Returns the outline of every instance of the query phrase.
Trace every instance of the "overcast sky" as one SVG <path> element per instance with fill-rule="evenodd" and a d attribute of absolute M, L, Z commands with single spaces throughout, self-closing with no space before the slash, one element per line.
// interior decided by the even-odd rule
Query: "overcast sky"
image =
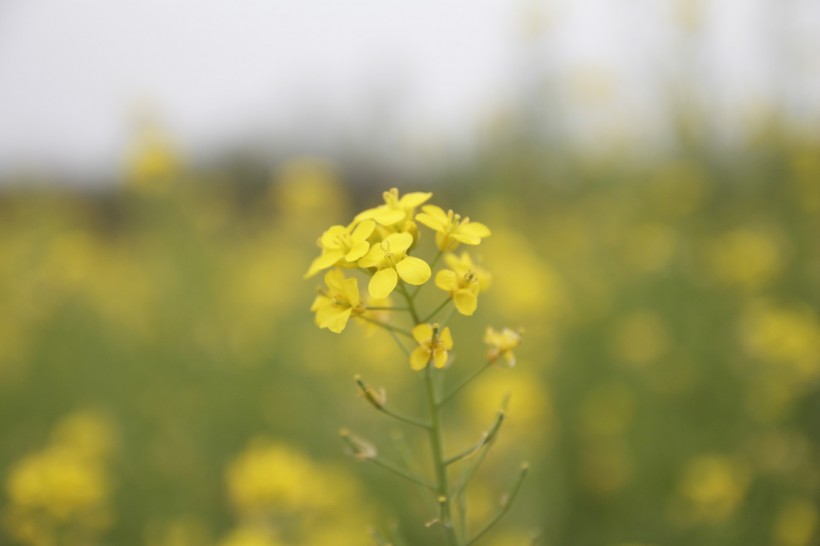
<path fill-rule="evenodd" d="M 505 0 L 229 0 L 0 0 L 0 173 L 46 165 L 79 172 L 117 169 L 140 112 L 156 117 L 182 149 L 192 154 L 235 143 L 251 135 L 268 135 L 290 144 L 295 152 L 329 148 L 350 136 L 397 144 L 398 155 L 426 145 L 459 146 L 470 142 L 480 126 L 539 89 L 533 82 L 546 73 L 550 78 L 552 98 L 561 101 L 580 140 L 615 134 L 629 126 L 635 138 L 655 138 L 664 131 L 664 87 L 685 81 L 708 97 L 718 119 L 731 126 L 763 106 L 780 101 L 802 118 L 817 121 L 820 108 L 820 3 L 813 0 L 705 0 L 698 40 L 687 34 L 679 13 L 681 3 L 698 4 L 697 0 L 555 0 L 548 2 Z"/>

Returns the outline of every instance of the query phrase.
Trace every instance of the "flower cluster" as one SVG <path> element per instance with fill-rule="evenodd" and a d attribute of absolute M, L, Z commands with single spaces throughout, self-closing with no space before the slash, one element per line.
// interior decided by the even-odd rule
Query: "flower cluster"
<path fill-rule="evenodd" d="M 309 278 L 326 269 L 325 281 L 311 307 L 317 326 L 339 333 L 345 329 L 351 318 L 389 333 L 405 354 L 413 371 L 423 372 L 428 406 L 426 420 L 396 412 L 388 402 L 386 390 L 373 388 L 357 375 L 355 379 L 359 394 L 376 410 L 404 424 L 427 430 L 435 480 L 383 458 L 376 445 L 344 429 L 341 436 L 353 458 L 375 464 L 432 492 L 437 511 L 432 522 L 442 526 L 447 546 L 465 546 L 475 543 L 503 516 L 519 489 L 527 472 L 527 464 L 522 465 L 515 483 L 502 502 L 499 513 L 478 532 L 469 532 L 465 489 L 469 480 L 495 440 L 505 418 L 505 401 L 489 427 L 473 445 L 449 457 L 445 452 L 441 411 L 445 404 L 474 379 L 494 364 L 509 368 L 516 364 L 515 351 L 520 341 L 520 332 L 507 328 L 498 331 L 488 327 L 484 340 L 488 347 L 487 360 L 448 393 L 443 392 L 443 375 L 450 362 L 455 340 L 448 324 L 454 312 L 469 317 L 476 313 L 480 293 L 490 288 L 491 274 L 478 265 L 469 251 L 454 252 L 463 245 L 475 247 L 492 234 L 488 227 L 461 215 L 427 203 L 433 194 L 418 192 L 400 195 L 396 188 L 384 193 L 384 203 L 357 214 L 349 225 L 335 225 L 326 230 L 317 241 L 322 252 L 310 265 L 305 277 Z M 430 280 L 443 294 L 443 301 L 429 310 L 423 310 L 419 293 Z M 434 235 L 433 258 L 428 261 L 420 257 L 424 234 L 418 224 L 430 229 Z M 457 464 L 464 465 L 461 482 L 451 482 L 448 467 Z M 359 289 L 359 279 L 367 283 L 366 295 Z M 402 302 L 395 306 L 390 297 L 399 297 Z M 389 539 L 377 540 L 377 544 L 390 544 Z"/>
<path fill-rule="evenodd" d="M 447 352 L 454 346 L 450 330 L 429 322 L 451 302 L 460 315 L 471 316 L 477 310 L 479 294 L 489 288 L 492 276 L 477 264 L 468 252 L 453 253 L 460 245 L 477 246 L 492 233 L 487 226 L 456 213 L 427 203 L 433 194 L 425 192 L 412 192 L 401 196 L 396 188 L 383 193 L 384 203 L 357 214 L 349 225 L 332 225 L 319 238 L 320 255 L 313 260 L 304 277 L 309 278 L 325 270 L 324 286 L 320 288 L 311 308 L 318 326 L 339 334 L 344 330 L 352 317 L 414 340 L 418 344 L 409 357 L 413 370 L 423 370 L 430 361 L 438 368 L 446 366 Z M 429 315 L 421 316 L 415 304 L 419 289 L 432 279 L 436 287 L 445 292 L 445 301 Z M 429 228 L 434 232 L 437 252 L 430 263 L 415 254 L 422 235 L 418 223 Z M 413 322 L 411 328 L 403 329 L 384 320 L 385 312 L 409 311 Z M 345 273 L 360 273 L 367 282 L 366 297 L 360 291 L 358 279 Z M 390 296 L 396 293 L 405 300 L 406 307 L 390 307 Z M 433 276 L 433 268 L 443 259 L 444 266 Z"/>

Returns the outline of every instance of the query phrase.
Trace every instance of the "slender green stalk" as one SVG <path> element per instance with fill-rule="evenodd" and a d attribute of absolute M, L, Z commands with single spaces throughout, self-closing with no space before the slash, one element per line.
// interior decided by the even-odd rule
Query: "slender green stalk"
<path fill-rule="evenodd" d="M 441 522 L 444 527 L 448 546 L 461 546 L 455 531 L 451 514 L 451 500 L 446 467 L 444 463 L 441 424 L 439 412 L 440 408 L 436 398 L 432 375 L 432 367 L 428 364 L 425 373 L 425 379 L 429 408 L 431 425 L 429 432 L 433 461 L 435 469 L 437 484 L 437 491 L 441 508 Z"/>
<path fill-rule="evenodd" d="M 391 472 L 407 480 L 434 491 L 436 491 L 436 487 L 432 484 L 428 483 L 424 480 L 400 468 L 396 464 L 377 456 L 376 457 L 370 458 L 366 460 Z"/>
<path fill-rule="evenodd" d="M 502 501 L 501 510 L 474 536 L 465 543 L 464 546 L 471 546 L 485 534 L 507 513 L 519 491 L 528 472 L 528 466 L 525 462 L 522 466 L 516 481 L 510 491 Z"/>
<path fill-rule="evenodd" d="M 411 417 L 404 416 L 392 411 L 385 407 L 383 407 L 378 410 L 387 415 L 405 423 L 421 428 L 426 429 L 430 429 L 431 427 L 429 423 L 424 422 L 415 419 Z"/>
<path fill-rule="evenodd" d="M 361 319 L 374 324 L 387 330 L 395 333 L 400 334 L 406 337 L 412 338 L 412 334 L 408 331 L 394 326 L 362 315 L 358 317 Z"/>
<path fill-rule="evenodd" d="M 406 311 L 409 309 L 405 307 L 380 306 L 366 306 L 365 308 L 370 311 Z"/>
<path fill-rule="evenodd" d="M 466 450 L 444 461 L 444 465 L 448 466 L 463 459 L 467 458 L 475 454 L 483 447 L 493 442 L 504 420 L 505 412 L 502 410 L 497 414 L 496 419 L 491 427 L 487 432 L 483 433 L 481 438 L 477 443 Z"/>
<path fill-rule="evenodd" d="M 409 357 L 410 355 L 410 350 L 406 348 L 399 338 L 395 332 L 391 330 L 387 330 L 390 335 L 405 355 L 405 356 Z"/>
<path fill-rule="evenodd" d="M 456 387 L 439 401 L 440 406 L 444 404 L 476 378 L 486 370 L 492 365 L 493 361 L 491 360 L 486 363 L 481 367 L 476 370 L 464 380 Z"/>
<path fill-rule="evenodd" d="M 408 309 L 412 317 L 415 324 L 419 324 L 421 322 L 412 299 L 408 292 L 407 288 L 403 281 L 399 280 L 397 286 L 406 301 L 408 305 Z"/>
<path fill-rule="evenodd" d="M 453 300 L 449 297 L 441 303 L 438 307 L 421 321 L 425 323 L 428 322 L 438 314 L 446 305 Z"/>

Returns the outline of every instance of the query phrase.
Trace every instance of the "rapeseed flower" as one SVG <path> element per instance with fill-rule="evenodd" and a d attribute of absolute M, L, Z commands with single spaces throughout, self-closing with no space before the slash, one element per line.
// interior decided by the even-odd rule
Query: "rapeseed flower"
<path fill-rule="evenodd" d="M 443 368 L 447 362 L 448 356 L 448 352 L 453 346 L 453 340 L 449 328 L 446 327 L 440 331 L 438 325 L 431 325 L 426 323 L 415 326 L 412 331 L 412 336 L 419 344 L 413 351 L 410 356 L 410 362 L 412 370 L 419 371 L 425 368 L 432 358 L 435 368 Z"/>
<path fill-rule="evenodd" d="M 467 253 L 463 253 L 460 258 L 450 254 L 444 259 L 452 269 L 445 269 L 438 272 L 435 281 L 437 287 L 449 293 L 459 313 L 466 316 L 470 316 L 476 311 L 478 293 L 489 286 L 489 274 L 482 269 L 476 267 Z"/>
<path fill-rule="evenodd" d="M 501 358 L 507 367 L 513 367 L 516 363 L 516 358 L 514 351 L 520 343 L 521 337 L 521 332 L 507 328 L 503 328 L 500 332 L 491 327 L 487 327 L 485 332 L 484 341 L 488 346 L 488 359 L 491 361 L 496 361 Z"/>
<path fill-rule="evenodd" d="M 359 266 L 366 268 L 374 267 L 378 270 L 373 274 L 368 286 L 368 291 L 373 298 L 386 298 L 395 289 L 399 278 L 412 285 L 420 285 L 425 283 L 430 277 L 432 273 L 429 265 L 421 259 L 407 255 L 407 251 L 414 241 L 410 233 L 395 233 L 390 235 L 379 244 L 371 247 L 367 255 L 360 259 Z"/>
<path fill-rule="evenodd" d="M 383 193 L 385 204 L 364 211 L 360 213 L 355 217 L 355 221 L 363 221 L 368 219 L 372 219 L 384 226 L 392 226 L 406 220 L 412 220 L 416 208 L 421 205 L 432 197 L 432 193 L 426 192 L 411 192 L 399 197 L 399 193 L 397 188 L 393 188 Z"/>
<path fill-rule="evenodd" d="M 346 278 L 340 270 L 331 270 L 325 276 L 326 290 L 322 290 L 316 297 L 310 309 L 316 313 L 315 322 L 321 328 L 326 328 L 335 333 L 340 333 L 344 330 L 351 315 L 360 315 L 366 310 L 361 304 L 357 280 L 352 278 Z"/>
<path fill-rule="evenodd" d="M 427 205 L 422 208 L 423 212 L 416 215 L 417 221 L 436 231 L 436 243 L 438 248 L 443 251 L 453 250 L 461 243 L 472 245 L 479 245 L 481 240 L 491 235 L 489 228 L 480 222 L 471 222 L 469 218 L 457 214 L 450 210 L 446 212 L 438 206 Z"/>
<path fill-rule="evenodd" d="M 323 233 L 319 241 L 323 253 L 312 262 L 304 277 L 308 278 L 320 271 L 338 264 L 355 266 L 356 262 L 366 254 L 370 248 L 369 239 L 377 224 L 372 220 L 366 220 L 356 224 L 355 222 L 347 226 L 335 225 L 331 227 Z"/>

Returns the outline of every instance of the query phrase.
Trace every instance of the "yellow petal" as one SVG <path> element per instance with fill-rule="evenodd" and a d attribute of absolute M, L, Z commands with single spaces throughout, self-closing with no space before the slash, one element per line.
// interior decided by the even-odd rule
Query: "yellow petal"
<path fill-rule="evenodd" d="M 344 256 L 342 250 L 329 250 L 331 251 L 326 251 L 321 255 L 313 260 L 310 265 L 308 270 L 304 276 L 304 278 L 310 278 L 320 271 L 334 265 Z"/>
<path fill-rule="evenodd" d="M 416 220 L 421 223 L 430 228 L 437 231 L 443 231 L 450 222 L 450 220 L 446 213 L 439 207 L 432 205 L 427 205 L 422 208 L 423 212 L 416 215 Z"/>
<path fill-rule="evenodd" d="M 334 269 L 327 272 L 324 279 L 326 284 L 331 292 L 339 293 L 344 291 L 344 284 L 345 278 L 342 272 L 337 269 Z"/>
<path fill-rule="evenodd" d="M 358 286 L 358 281 L 354 278 L 345 279 L 343 286 L 342 294 L 346 300 L 347 300 L 351 307 L 355 307 L 359 305 L 360 301 Z"/>
<path fill-rule="evenodd" d="M 398 279 L 395 269 L 391 268 L 387 268 L 379 271 L 374 274 L 370 281 L 368 288 L 370 295 L 375 298 L 385 298 L 395 289 Z"/>
<path fill-rule="evenodd" d="M 422 346 L 417 346 L 413 351 L 410 356 L 410 360 L 411 368 L 415 371 L 419 371 L 425 368 L 430 359 L 430 352 L 429 348 Z"/>
<path fill-rule="evenodd" d="M 373 232 L 375 228 L 376 224 L 373 220 L 365 220 L 357 225 L 353 231 L 351 235 L 351 240 L 355 243 L 367 240 Z"/>
<path fill-rule="evenodd" d="M 375 209 L 372 218 L 381 225 L 388 226 L 393 225 L 405 219 L 406 215 L 405 211 L 401 209 L 394 209 L 383 206 Z"/>
<path fill-rule="evenodd" d="M 379 245 L 372 245 L 367 254 L 361 258 L 359 262 L 359 266 L 365 268 L 371 267 L 375 267 L 381 264 L 384 258 L 384 252 Z"/>
<path fill-rule="evenodd" d="M 400 277 L 406 282 L 413 285 L 420 285 L 425 283 L 431 277 L 431 270 L 429 265 L 424 261 L 415 257 L 408 256 L 396 264 L 396 269 Z"/>
<path fill-rule="evenodd" d="M 466 289 L 462 289 L 455 292 L 453 299 L 455 306 L 459 313 L 465 316 L 472 316 L 477 307 L 477 298 L 474 293 Z"/>
<path fill-rule="evenodd" d="M 441 331 L 439 335 L 439 339 L 443 347 L 448 350 L 452 349 L 453 345 L 453 339 L 449 327 L 445 327 L 443 331 Z"/>
<path fill-rule="evenodd" d="M 406 209 L 411 208 L 415 208 L 422 204 L 428 200 L 432 197 L 432 193 L 426 192 L 412 192 L 402 196 L 399 201 L 399 205 Z"/>
<path fill-rule="evenodd" d="M 334 225 L 327 229 L 322 235 L 320 241 L 321 246 L 326 249 L 339 249 L 338 238 L 347 234 L 347 230 L 344 226 L 338 225 Z"/>
<path fill-rule="evenodd" d="M 487 226 L 478 222 L 464 222 L 459 228 L 458 232 L 468 236 L 482 238 L 490 237 L 491 232 Z"/>
<path fill-rule="evenodd" d="M 416 326 L 412 329 L 412 335 L 415 340 L 419 343 L 423 343 L 432 339 L 433 333 L 433 329 L 431 325 L 426 323 L 423 323 Z"/>
<path fill-rule="evenodd" d="M 369 243 L 366 241 L 360 241 L 355 243 L 349 251 L 344 257 L 347 262 L 354 262 L 359 259 L 366 255 L 370 247 Z"/>
<path fill-rule="evenodd" d="M 413 236 L 409 233 L 394 233 L 385 238 L 383 244 L 385 244 L 384 248 L 395 254 L 400 254 L 405 252 L 413 243 Z"/>
<path fill-rule="evenodd" d="M 341 333 L 344 329 L 352 312 L 353 311 L 349 308 L 335 312 L 329 316 L 325 322 L 324 326 L 320 324 L 320 327 L 325 327 L 335 333 Z"/>
<path fill-rule="evenodd" d="M 433 352 L 433 356 L 434 366 L 437 368 L 442 368 L 446 365 L 448 353 L 444 348 L 436 348 Z"/>
<path fill-rule="evenodd" d="M 315 298 L 310 308 L 310 311 L 315 312 L 321 308 L 327 306 L 331 304 L 332 300 L 323 294 L 318 294 Z"/>
<path fill-rule="evenodd" d="M 442 270 L 437 273 L 435 280 L 435 283 L 437 287 L 447 292 L 454 291 L 458 288 L 458 278 L 456 272 L 449 270 Z"/>

